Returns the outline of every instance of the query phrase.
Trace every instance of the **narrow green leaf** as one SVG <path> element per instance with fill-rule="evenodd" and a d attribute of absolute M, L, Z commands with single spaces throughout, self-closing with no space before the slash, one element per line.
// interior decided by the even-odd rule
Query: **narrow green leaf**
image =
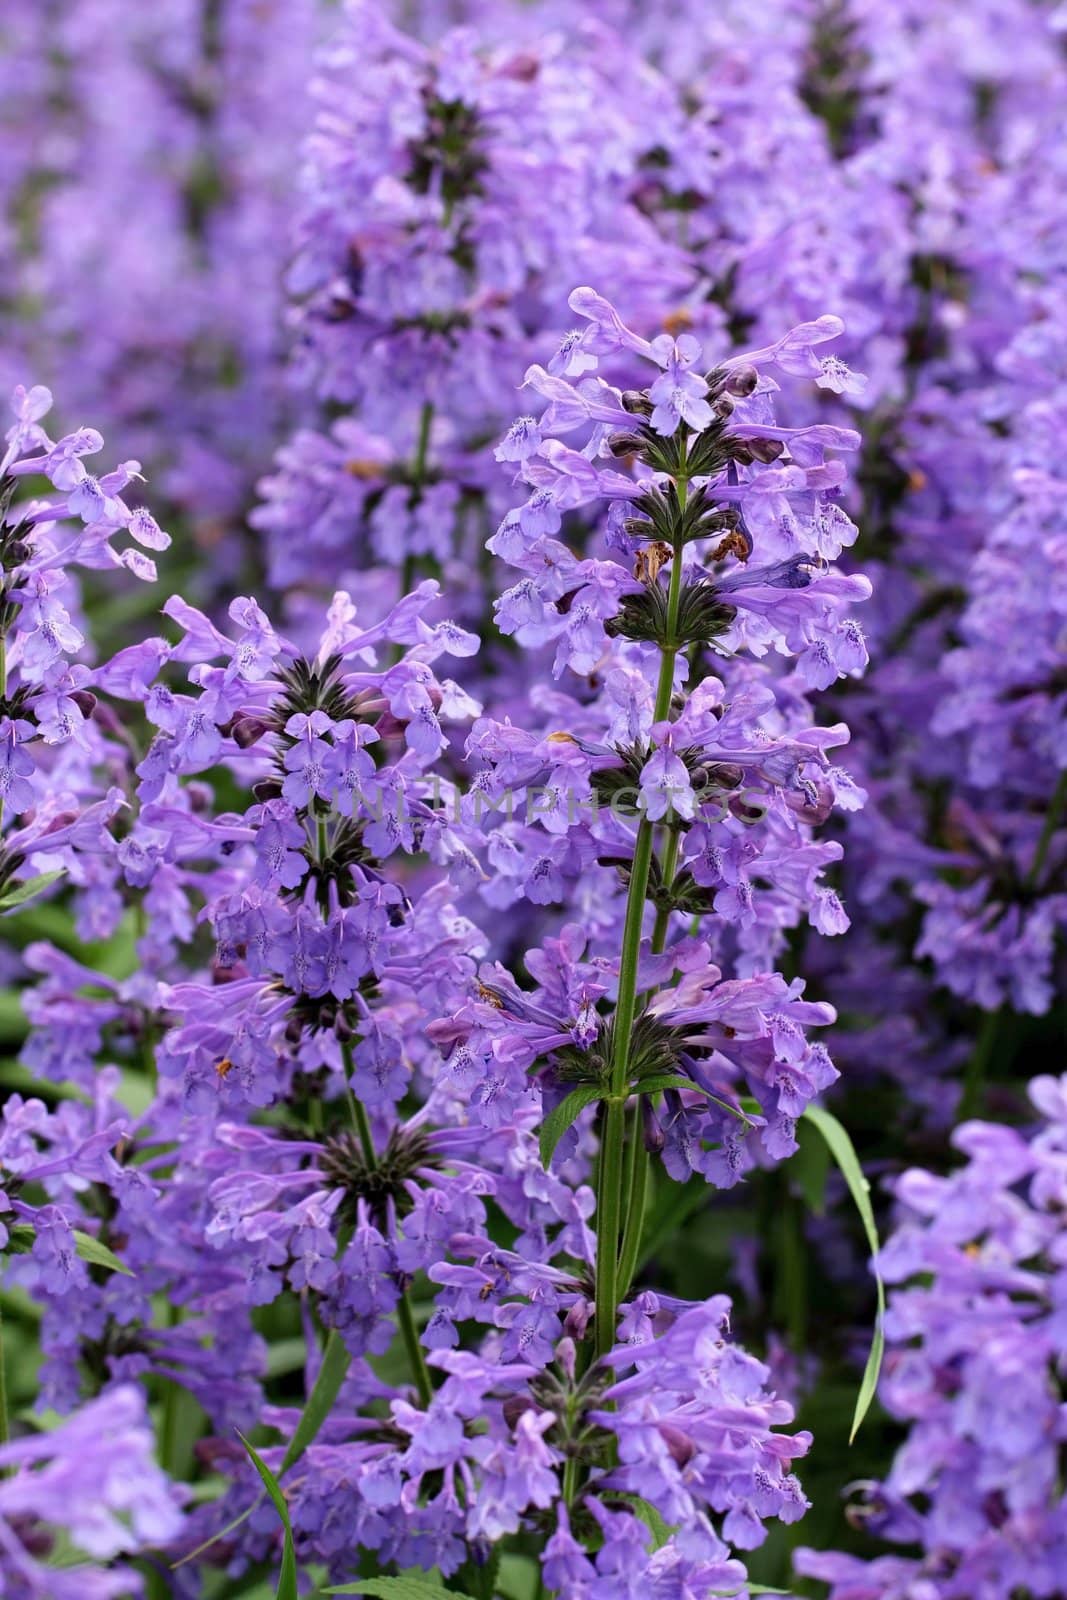
<path fill-rule="evenodd" d="M 797 1179 L 804 1201 L 813 1214 L 821 1217 L 825 1211 L 825 1191 L 830 1165 L 830 1151 L 824 1138 L 819 1135 L 813 1124 L 807 1125 L 802 1119 L 796 1130 L 799 1149 L 790 1160 L 789 1173 Z"/>
<path fill-rule="evenodd" d="M 540 1130 L 540 1153 L 543 1166 L 547 1169 L 560 1140 L 585 1108 L 602 1097 L 603 1093 L 601 1086 L 594 1084 L 580 1084 L 545 1118 Z"/>
<path fill-rule="evenodd" d="M 173 1564 L 171 1570 L 177 1570 L 195 1559 L 245 1523 L 257 1507 L 262 1503 L 263 1495 L 261 1494 L 242 1512 L 221 1529 Z"/>
<path fill-rule="evenodd" d="M 0 895 L 0 912 L 12 911 L 24 905 L 40 894 L 65 875 L 66 869 L 62 868 L 51 872 L 45 873 L 14 883 Z"/>
<path fill-rule="evenodd" d="M 362 1579 L 345 1585 L 324 1589 L 324 1594 L 361 1594 L 385 1600 L 458 1600 L 464 1600 L 458 1591 L 446 1589 L 438 1583 L 425 1579 L 403 1574 L 398 1576 Z"/>
<path fill-rule="evenodd" d="M 880 1247 L 870 1196 L 870 1189 L 848 1132 L 837 1118 L 820 1106 L 808 1106 L 803 1115 L 820 1133 L 845 1180 L 860 1216 L 872 1258 L 872 1270 L 876 1281 L 877 1313 L 871 1347 L 857 1398 L 849 1441 L 853 1442 L 875 1396 L 884 1352 L 884 1322 L 886 1307 L 885 1287 L 875 1261 Z"/>
<path fill-rule="evenodd" d="M 134 1273 L 106 1246 L 94 1237 L 79 1230 L 74 1230 L 73 1234 L 77 1256 L 84 1261 L 122 1275 L 134 1277 Z"/>
<path fill-rule="evenodd" d="M 278 1476 L 282 1477 L 299 1459 L 317 1435 L 336 1398 L 349 1367 L 351 1358 L 336 1330 L 331 1330 L 327 1339 L 318 1375 L 285 1453 Z M 174 1564 L 175 1569 L 193 1560 L 244 1523 L 261 1502 L 262 1495 L 225 1527 Z"/>
<path fill-rule="evenodd" d="M 638 1083 L 635 1093 L 650 1094 L 669 1089 L 690 1090 L 700 1093 L 722 1109 L 748 1127 L 752 1126 L 748 1116 L 741 1110 L 722 1099 L 684 1075 L 662 1074 L 643 1079 Z"/>
<path fill-rule="evenodd" d="M 284 1531 L 283 1550 L 276 1600 L 299 1600 L 297 1585 L 297 1571 L 291 1524 L 286 1500 L 275 1476 L 250 1443 L 238 1430 L 238 1435 L 282 1521 Z"/>
<path fill-rule="evenodd" d="M 336 1329 L 331 1330 L 327 1338 L 318 1375 L 285 1453 L 279 1471 L 279 1476 L 284 1476 L 313 1441 L 331 1410 L 350 1366 L 351 1357 Z"/>

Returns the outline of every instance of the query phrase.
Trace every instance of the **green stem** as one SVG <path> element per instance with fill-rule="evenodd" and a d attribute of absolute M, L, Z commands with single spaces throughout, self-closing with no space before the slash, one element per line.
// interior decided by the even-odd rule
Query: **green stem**
<path fill-rule="evenodd" d="M 434 1390 L 419 1337 L 409 1296 L 406 1290 L 401 1295 L 396 1308 L 397 1319 L 414 1380 L 424 1409 L 429 1407 L 433 1398 Z"/>
<path fill-rule="evenodd" d="M 1046 857 L 1067 800 L 1067 768 L 1061 775 L 1049 805 L 1044 824 L 1030 869 L 1025 880 L 1026 889 L 1034 889 L 1044 866 Z"/>
<path fill-rule="evenodd" d="M 966 1065 L 959 1108 L 959 1118 L 963 1120 L 976 1114 L 980 1107 L 986 1077 L 996 1044 L 1004 1007 L 986 1013 L 973 1052 Z"/>
<path fill-rule="evenodd" d="M 421 407 L 418 437 L 412 471 L 412 483 L 416 489 L 421 487 L 425 479 L 431 430 L 434 416 L 434 404 L 428 400 Z"/>
<path fill-rule="evenodd" d="M 631 1285 L 640 1250 L 643 1232 L 649 1172 L 649 1158 L 644 1139 L 642 1107 L 639 1099 L 633 1107 L 624 1189 L 629 1197 L 619 1265 L 619 1297 L 625 1297 Z M 669 888 L 675 876 L 680 845 L 680 832 L 676 829 L 670 829 L 663 850 L 661 874 L 664 886 Z M 651 940 L 652 954 L 660 954 L 665 947 L 670 915 L 669 909 L 662 907 L 657 913 Z"/>
<path fill-rule="evenodd" d="M 353 1090 L 352 1083 L 354 1072 L 354 1063 L 351 1042 L 346 1040 L 340 1045 L 344 1072 L 350 1119 L 355 1133 L 359 1141 L 367 1167 L 372 1170 L 377 1167 L 377 1159 L 370 1122 L 365 1108 Z"/>
<path fill-rule="evenodd" d="M 563 1500 L 569 1511 L 572 1506 L 577 1493 L 579 1476 L 578 1469 L 579 1465 L 577 1457 L 569 1454 L 564 1464 L 563 1483 Z"/>
<path fill-rule="evenodd" d="M 597 1240 L 595 1288 L 596 1304 L 595 1327 L 597 1357 L 607 1354 L 614 1347 L 618 1304 L 619 1231 L 621 1216 L 621 1190 L 623 1143 L 625 1135 L 625 1100 L 612 1097 L 605 1103 L 604 1122 L 599 1162 L 597 1208 Z"/>
<path fill-rule="evenodd" d="M 423 1406 L 428 1408 L 433 1398 L 434 1390 L 419 1337 L 408 1292 L 405 1288 L 401 1293 L 396 1308 L 397 1322 L 403 1341 L 413 1379 Z M 350 1117 L 368 1169 L 373 1171 L 378 1164 L 369 1117 L 362 1102 L 352 1088 L 354 1065 L 351 1041 L 345 1040 L 340 1045 L 343 1064 Z"/>
<path fill-rule="evenodd" d="M 675 876 L 680 845 L 680 831 L 676 828 L 670 828 L 663 850 L 661 878 L 665 889 L 669 889 Z M 662 906 L 657 912 L 652 937 L 652 952 L 661 953 L 665 946 L 671 912 L 668 906 Z"/>
<path fill-rule="evenodd" d="M 620 1300 L 626 1297 L 632 1283 L 643 1237 L 649 1170 L 649 1157 L 644 1138 L 642 1103 L 637 1098 L 632 1109 L 630 1135 L 624 1188 L 628 1197 L 627 1212 L 619 1261 L 618 1290 Z"/>
<path fill-rule="evenodd" d="M 613 1024 L 613 1048 L 610 1095 L 605 1105 L 597 1184 L 596 1343 L 598 1357 L 608 1352 L 614 1345 L 620 1286 L 620 1229 L 623 1212 L 623 1153 L 626 1121 L 625 1108 L 629 1096 L 632 1034 L 637 1009 L 639 959 L 654 840 L 654 824 L 643 815 L 637 830 L 624 919 L 616 1006 Z M 672 697 L 682 582 L 683 542 L 680 536 L 674 542 L 667 606 L 666 643 L 662 648 L 653 715 L 654 723 L 668 719 Z M 643 1198 L 646 1174 L 636 1147 L 643 1143 L 637 1121 L 629 1171 L 631 1186 L 628 1201 L 629 1254 L 636 1260 L 637 1245 L 632 1238 L 637 1231 L 635 1190 L 640 1183 Z M 688 488 L 683 468 L 675 484 L 680 509 L 685 509 Z M 623 1240 L 623 1262 L 627 1256 L 627 1242 Z"/>

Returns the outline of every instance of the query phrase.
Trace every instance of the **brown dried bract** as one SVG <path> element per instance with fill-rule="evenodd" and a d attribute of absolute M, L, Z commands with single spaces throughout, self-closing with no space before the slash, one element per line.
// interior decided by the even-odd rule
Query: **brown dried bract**
<path fill-rule="evenodd" d="M 730 531 L 711 554 L 711 560 L 720 560 L 731 554 L 743 563 L 747 562 L 750 552 L 750 544 L 740 530 L 735 529 Z"/>
<path fill-rule="evenodd" d="M 637 552 L 634 575 L 637 580 L 649 584 L 655 583 L 662 567 L 673 558 L 670 545 L 663 541 L 655 541 Z"/>

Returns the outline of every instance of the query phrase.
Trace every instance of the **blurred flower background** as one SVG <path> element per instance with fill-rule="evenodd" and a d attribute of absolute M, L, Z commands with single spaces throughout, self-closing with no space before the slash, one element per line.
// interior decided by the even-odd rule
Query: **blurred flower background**
<path fill-rule="evenodd" d="M 6 0 L 0 20 L 0 387 L 14 399 L 0 467 L 0 1240 L 0 1596 L 258 1599 L 351 1586 L 398 1600 L 788 1594 L 844 1600 L 1044 1600 L 1067 1593 L 1067 1109 L 1064 930 L 1067 914 L 1067 7 L 1052 0 L 426 0 Z"/>

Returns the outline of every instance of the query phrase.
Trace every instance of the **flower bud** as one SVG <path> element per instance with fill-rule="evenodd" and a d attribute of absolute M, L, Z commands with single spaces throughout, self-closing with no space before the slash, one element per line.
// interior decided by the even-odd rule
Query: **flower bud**
<path fill-rule="evenodd" d="M 731 370 L 727 375 L 724 386 L 727 392 L 741 398 L 749 397 L 756 390 L 759 380 L 758 370 L 752 365 L 744 365 Z"/>
<path fill-rule="evenodd" d="M 528 1393 L 509 1395 L 502 1403 L 502 1414 L 505 1422 L 510 1429 L 514 1429 L 523 1414 L 537 1409 L 535 1401 Z"/>
<path fill-rule="evenodd" d="M 650 1099 L 647 1095 L 642 1097 L 641 1106 L 643 1143 L 647 1152 L 651 1155 L 659 1154 L 665 1145 L 665 1135 Z"/>
<path fill-rule="evenodd" d="M 695 1443 L 688 1435 L 672 1425 L 664 1423 L 657 1423 L 657 1430 L 664 1441 L 673 1460 L 681 1468 L 685 1468 L 696 1452 Z"/>
<path fill-rule="evenodd" d="M 268 718 L 247 713 L 237 713 L 231 722 L 229 732 L 240 749 L 248 749 L 268 732 L 272 731 L 273 722 Z"/>
<path fill-rule="evenodd" d="M 755 460 L 763 464 L 769 464 L 778 459 L 783 453 L 785 447 L 783 441 L 774 439 L 750 439 L 745 441 L 748 448 Z"/>
<path fill-rule="evenodd" d="M 584 1299 L 579 1299 L 570 1307 L 564 1320 L 564 1335 L 578 1342 L 583 1338 L 593 1313 L 594 1307 L 592 1303 Z"/>
<path fill-rule="evenodd" d="M 97 697 L 88 690 L 77 689 L 72 691 L 69 697 L 78 707 L 85 719 L 91 718 L 98 704 Z"/>
<path fill-rule="evenodd" d="M 608 449 L 613 457 L 623 457 L 640 452 L 644 446 L 644 441 L 636 434 L 618 433 L 611 436 L 607 442 Z"/>

